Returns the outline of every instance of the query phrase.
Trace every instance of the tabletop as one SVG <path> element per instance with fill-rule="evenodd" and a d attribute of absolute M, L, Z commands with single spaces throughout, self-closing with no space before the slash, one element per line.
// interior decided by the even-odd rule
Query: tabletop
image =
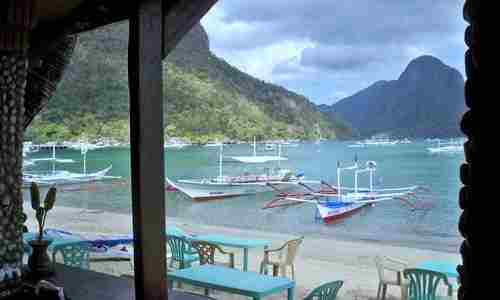
<path fill-rule="evenodd" d="M 418 268 L 433 271 L 440 272 L 445 274 L 449 277 L 456 278 L 458 277 L 457 264 L 447 262 L 435 261 L 427 261 L 417 266 Z"/>
<path fill-rule="evenodd" d="M 294 289 L 295 283 L 287 278 L 283 277 L 272 277 L 253 272 L 245 272 L 235 269 L 211 265 L 203 265 L 169 272 L 168 277 L 169 280 L 176 280 L 207 288 L 221 289 L 249 296 L 263 296 L 278 292 L 287 289 Z"/>
<path fill-rule="evenodd" d="M 196 240 L 205 241 L 211 243 L 228 247 L 241 248 L 250 248 L 265 247 L 270 246 L 271 242 L 266 240 L 252 239 L 241 238 L 223 235 L 217 234 L 204 234 L 198 235 L 192 237 L 191 239 Z"/>
<path fill-rule="evenodd" d="M 57 246 L 75 242 L 79 242 L 86 241 L 82 239 L 77 237 L 64 237 L 64 238 L 47 234 L 48 235 L 44 235 L 44 239 L 53 241 L 52 242 L 47 248 L 52 249 Z M 23 242 L 27 244 L 30 241 L 37 239 L 38 235 L 37 233 L 29 232 L 23 234 Z"/>
<path fill-rule="evenodd" d="M 49 280 L 55 284 L 64 288 L 64 293 L 72 300 L 131 300 L 135 299 L 134 281 L 128 278 L 111 275 L 62 265 L 56 263 L 56 272 Z M 203 295 L 175 290 L 168 290 L 168 300 L 216 300 Z M 22 295 L 18 298 L 20 299 L 28 299 Z"/>

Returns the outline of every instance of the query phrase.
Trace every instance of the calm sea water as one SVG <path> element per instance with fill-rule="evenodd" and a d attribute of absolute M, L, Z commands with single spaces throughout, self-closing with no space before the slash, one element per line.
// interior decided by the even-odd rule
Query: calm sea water
<path fill-rule="evenodd" d="M 422 141 L 394 146 L 374 146 L 362 148 L 349 148 L 349 142 L 324 142 L 319 145 L 311 143 L 302 143 L 298 147 L 282 148 L 283 155 L 289 157 L 288 161 L 281 162 L 280 166 L 304 173 L 308 179 L 322 179 L 336 184 L 336 161 L 351 165 L 356 154 L 361 164 L 368 160 L 377 161 L 375 184 L 379 187 L 391 187 L 417 185 L 429 188 L 430 193 L 421 194 L 425 201 L 431 201 L 435 207 L 428 211 L 412 212 L 408 206 L 397 200 L 384 202 L 364 209 L 359 213 L 334 224 L 326 225 L 314 219 L 314 206 L 307 204 L 278 209 L 262 210 L 263 206 L 273 198 L 271 193 L 197 203 L 176 192 L 166 192 L 167 216 L 205 224 L 231 226 L 270 231 L 349 239 L 387 242 L 441 250 L 456 251 L 460 241 L 457 225 L 458 216 L 459 166 L 464 159 L 463 154 L 430 154 L 426 148 L 432 144 Z M 126 183 L 100 183 L 93 185 L 61 186 L 58 199 L 59 205 L 78 207 L 84 209 L 99 209 L 129 214 L 131 210 L 130 186 Z M 166 150 L 166 175 L 172 178 L 210 178 L 218 175 L 218 148 L 193 146 L 178 150 Z M 87 155 L 87 171 L 92 172 L 113 165 L 111 175 L 121 176 L 129 182 L 130 174 L 130 149 L 90 150 Z M 224 159 L 224 175 L 238 175 L 245 171 L 264 173 L 264 168 L 278 167 L 278 163 L 251 165 L 232 162 Z M 57 164 L 55 168 L 78 172 L 82 170 L 80 151 L 57 150 L 57 158 L 73 158 L 78 162 L 71 164 Z M 224 156 L 239 155 L 252 155 L 251 145 L 230 145 L 224 148 Z M 50 170 L 53 166 L 48 162 L 41 162 L 27 170 Z M 347 175 L 341 179 L 349 186 L 353 186 L 353 176 Z M 49 151 L 31 154 L 32 158 L 50 156 Z M 360 178 L 360 186 L 368 186 L 368 178 Z M 264 154 L 264 145 L 259 145 L 258 152 Z M 147 199 L 147 201 L 162 201 L 162 199 Z M 25 200 L 30 197 L 25 193 Z"/>

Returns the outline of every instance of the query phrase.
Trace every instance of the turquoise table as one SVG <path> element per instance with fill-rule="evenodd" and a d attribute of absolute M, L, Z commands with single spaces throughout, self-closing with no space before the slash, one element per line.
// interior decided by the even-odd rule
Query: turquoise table
<path fill-rule="evenodd" d="M 272 243 L 269 241 L 263 240 L 249 239 L 245 239 L 216 234 L 208 234 L 206 235 L 198 235 L 191 237 L 192 240 L 196 240 L 203 241 L 215 244 L 222 246 L 233 248 L 238 248 L 243 249 L 243 271 L 248 271 L 248 250 L 251 248 L 256 248 L 263 247 L 265 250 Z"/>
<path fill-rule="evenodd" d="M 86 241 L 82 239 L 77 237 L 61 236 L 50 234 L 45 234 L 44 239 L 53 241 L 52 242 L 48 248 L 49 251 L 53 251 L 56 247 L 72 244 L 72 243 Z M 38 235 L 38 233 L 28 232 L 23 234 L 23 243 L 25 247 L 25 251 L 31 250 L 28 243 L 29 241 L 37 239 Z"/>
<path fill-rule="evenodd" d="M 243 272 L 239 270 L 230 268 L 211 265 L 203 265 L 174 271 L 167 274 L 167 279 L 172 287 L 172 281 L 176 281 L 201 287 L 208 289 L 213 289 L 246 296 L 258 300 L 266 296 L 287 290 L 288 300 L 293 300 L 294 294 L 295 282 L 283 277 L 273 277 L 251 272 Z"/>
<path fill-rule="evenodd" d="M 417 266 L 417 268 L 433 271 L 440 272 L 445 274 L 449 277 L 454 278 L 458 278 L 457 265 L 455 264 L 445 262 L 437 261 L 427 261 Z"/>

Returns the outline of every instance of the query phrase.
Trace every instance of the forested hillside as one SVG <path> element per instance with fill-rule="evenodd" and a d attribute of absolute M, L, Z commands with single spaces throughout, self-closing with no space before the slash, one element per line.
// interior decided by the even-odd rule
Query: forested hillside
<path fill-rule="evenodd" d="M 278 86 L 263 82 L 236 69 L 210 52 L 208 35 L 199 24 L 183 40 L 164 62 L 164 108 L 166 132 L 167 137 L 180 137 L 189 139 L 193 142 L 204 142 L 215 139 L 248 140 L 255 136 L 259 139 L 284 138 L 316 138 L 315 125 L 319 123 L 324 136 L 332 138 L 350 136 L 350 130 L 344 123 L 326 118 L 308 99 Z M 84 136 L 90 140 L 100 137 L 109 137 L 124 142 L 128 141 L 128 102 L 127 67 L 128 23 L 121 23 L 81 35 L 71 64 L 55 95 L 45 110 L 35 121 L 26 136 L 42 142 L 57 140 L 75 140 Z"/>

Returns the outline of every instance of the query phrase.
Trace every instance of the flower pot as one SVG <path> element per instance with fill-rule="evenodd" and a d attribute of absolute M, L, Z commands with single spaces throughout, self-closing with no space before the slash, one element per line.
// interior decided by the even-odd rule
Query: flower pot
<path fill-rule="evenodd" d="M 32 249 L 32 253 L 28 259 L 29 272 L 32 277 L 39 278 L 47 277 L 54 274 L 53 265 L 47 252 L 48 246 L 53 242 L 50 240 L 33 240 L 28 242 Z"/>

